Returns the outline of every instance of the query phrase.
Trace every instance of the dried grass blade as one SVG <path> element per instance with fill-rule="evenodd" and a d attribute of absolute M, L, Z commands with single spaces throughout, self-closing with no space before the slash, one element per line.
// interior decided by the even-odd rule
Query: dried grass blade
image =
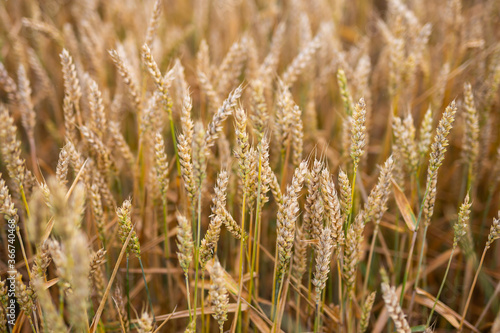
<path fill-rule="evenodd" d="M 459 320 L 461 316 L 441 301 L 439 299 L 434 310 L 438 313 L 444 318 L 453 326 L 456 328 L 460 327 Z M 416 302 L 429 308 L 433 307 L 435 301 L 435 297 L 421 288 L 417 288 L 416 293 L 417 291 L 417 295 L 415 298 Z M 467 327 L 475 332 L 479 333 L 479 330 L 470 323 L 468 321 L 464 321 L 464 323 Z"/>
<path fill-rule="evenodd" d="M 393 185 L 394 193 L 395 200 L 404 220 L 410 231 L 414 232 L 416 229 L 416 221 L 417 221 L 410 204 L 404 193 L 394 180 L 391 180 Z"/>
<path fill-rule="evenodd" d="M 104 294 L 94 317 L 90 328 L 89 333 L 95 333 L 101 315 L 104 309 L 105 304 L 111 290 L 111 287 L 118 271 L 121 262 L 126 252 L 127 247 L 130 240 L 135 229 L 132 228 L 127 238 L 123 244 L 120 254 L 117 260 L 111 276 L 110 278 Z"/>

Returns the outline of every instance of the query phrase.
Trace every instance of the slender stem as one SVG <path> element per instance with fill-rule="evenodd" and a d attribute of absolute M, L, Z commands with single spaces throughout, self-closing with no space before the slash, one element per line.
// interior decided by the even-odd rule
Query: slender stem
<path fill-rule="evenodd" d="M 245 240 L 243 235 L 245 228 L 245 219 L 246 197 L 247 193 L 245 188 L 243 192 L 241 219 L 241 234 L 239 266 L 239 287 L 237 303 L 238 305 L 237 315 L 238 321 L 238 332 L 241 332 L 241 298 L 243 283 L 244 261 L 244 253 L 245 249 L 244 246 Z M 244 183 L 246 187 L 246 185 L 248 178 L 245 174 Z"/>
<path fill-rule="evenodd" d="M 430 189 L 430 185 L 429 182 L 426 186 L 426 190 L 420 206 L 419 212 L 414 232 L 413 233 L 412 241 L 410 246 L 410 250 L 408 254 L 408 258 L 403 280 L 401 294 L 400 299 L 400 303 L 402 304 L 406 287 L 406 285 L 408 278 L 409 272 L 411 268 L 411 264 L 418 231 L 419 225 L 421 220 L 425 202 Z M 420 272 L 418 270 L 417 274 L 417 278 L 415 282 L 415 287 L 418 282 L 418 277 Z M 425 236 L 426 230 L 424 233 L 424 242 L 425 240 Z M 421 256 L 424 254 L 421 251 Z M 419 262 L 421 262 L 421 258 L 420 258 Z M 420 271 L 420 264 L 419 269 Z"/>
<path fill-rule="evenodd" d="M 312 284 L 313 272 L 312 274 L 313 269 L 313 265 L 314 261 L 313 262 L 314 253 L 313 255 L 314 250 L 313 248 L 309 255 L 309 259 L 308 278 L 308 291 L 307 298 L 308 300 L 311 299 L 312 289 Z M 310 309 L 309 307 L 308 309 Z"/>
<path fill-rule="evenodd" d="M 494 191 L 496 187 L 497 183 L 498 182 L 494 182 L 492 186 L 490 186 L 488 195 L 485 207 L 483 210 L 483 213 L 481 225 L 479 235 L 483 235 L 483 233 L 486 223 L 487 218 L 491 205 L 493 198 Z"/>
<path fill-rule="evenodd" d="M 22 254 L 23 255 L 23 259 L 25 263 L 26 268 L 28 273 L 28 276 L 31 280 L 31 270 L 30 272 L 28 257 L 27 257 L 24 245 L 23 240 L 21 236 L 20 230 L 19 226 L 16 226 L 16 231 L 20 245 Z"/>
<path fill-rule="evenodd" d="M 155 315 L 153 310 L 153 306 L 152 303 L 148 286 L 146 278 L 144 271 L 143 265 L 142 261 L 140 257 L 138 257 L 142 273 L 143 281 L 144 279 L 145 289 L 147 294 L 149 305 L 151 309 L 151 313 L 153 317 L 153 323 L 157 322 L 156 321 Z"/>
<path fill-rule="evenodd" d="M 127 314 L 129 325 L 129 330 L 133 329 L 132 328 L 131 314 L 130 297 L 130 291 L 129 272 L 129 253 L 127 248 L 126 259 L 126 274 L 125 285 L 127 301 Z"/>
<path fill-rule="evenodd" d="M 348 230 L 351 224 L 353 208 L 354 206 L 354 198 L 355 188 L 357 173 L 357 165 L 354 165 L 354 169 L 353 176 L 351 191 L 351 207 L 350 207 L 348 216 L 346 232 Z"/>
<path fill-rule="evenodd" d="M 255 269 L 256 261 L 256 253 L 258 250 L 260 222 L 260 216 L 261 194 L 261 183 L 262 161 L 262 157 L 259 153 L 258 177 L 258 187 L 257 191 L 255 221 L 253 242 L 253 246 L 251 259 L 250 274 L 249 298 L 249 302 L 251 302 L 254 284 L 253 273 Z"/>
<path fill-rule="evenodd" d="M 177 170 L 179 177 L 181 174 L 181 170 L 180 163 L 177 146 L 176 138 L 175 133 L 174 124 L 173 120 L 171 106 L 168 110 L 169 112 L 170 128 L 174 150 L 176 157 L 176 164 Z"/>
<path fill-rule="evenodd" d="M 412 240 L 408 254 L 408 257 L 402 284 L 402 288 L 400 298 L 400 304 L 402 305 L 404 297 L 406 286 L 407 281 L 411 267 L 412 258 L 417 236 L 417 230 L 414 230 Z"/>
<path fill-rule="evenodd" d="M 196 330 L 197 306 L 198 281 L 199 257 L 200 238 L 201 228 L 201 183 L 198 191 L 197 216 L 198 214 L 197 221 L 197 232 L 196 236 L 195 257 L 195 269 L 194 304 L 194 309 L 193 307 L 194 314 L 193 319 L 195 322 L 195 328 Z"/>
<path fill-rule="evenodd" d="M 320 313 L 321 315 L 320 307 L 321 309 L 320 301 L 317 301 L 316 304 L 316 313 L 314 327 L 314 333 L 318 333 L 319 332 L 319 328 L 320 324 L 319 325 L 320 319 Z"/>
<path fill-rule="evenodd" d="M 450 255 L 444 277 L 443 278 L 441 285 L 430 313 L 425 327 L 429 327 L 430 323 L 441 293 L 444 287 L 449 270 L 453 257 L 455 249 L 456 249 L 456 245 L 454 244 L 452 251 Z"/>
<path fill-rule="evenodd" d="M 301 299 L 299 291 L 297 291 L 296 294 L 296 323 L 295 328 L 297 333 L 301 332 L 300 331 L 300 303 Z M 300 289 L 300 281 L 298 281 L 299 285 L 298 286 Z"/>
<path fill-rule="evenodd" d="M 363 286 L 362 295 L 361 299 L 364 300 L 365 298 L 366 293 L 368 285 L 368 282 L 371 275 L 370 273 L 374 250 L 375 245 L 377 236 L 379 230 L 379 226 L 377 223 L 374 230 L 370 247 L 370 250 L 368 258 L 365 276 L 365 280 Z"/>
<path fill-rule="evenodd" d="M 276 250 L 275 259 L 275 263 L 273 273 L 272 292 L 271 298 L 272 296 L 271 303 L 271 320 L 273 320 L 276 306 L 276 295 L 277 275 L 277 264 L 278 260 L 277 255 L 277 248 Z"/>
<path fill-rule="evenodd" d="M 201 275 L 202 273 L 201 282 L 201 320 L 201 324 L 202 332 L 205 327 L 205 318 L 204 311 L 205 313 L 204 306 L 205 301 L 204 296 L 204 289 L 205 291 L 204 282 L 204 270 L 202 270 Z"/>
<path fill-rule="evenodd" d="M 463 330 L 462 329 L 466 314 L 467 314 L 468 309 L 473 292 L 478 277 L 483 263 L 484 261 L 485 255 L 489 247 L 489 246 L 488 242 L 485 247 L 479 263 L 479 265 L 476 271 L 476 273 L 469 292 L 465 307 L 463 311 L 462 316 L 458 330 L 459 331 Z"/>
<path fill-rule="evenodd" d="M 34 326 L 33 322 L 31 318 L 31 315 L 27 314 L 30 325 L 33 331 L 33 332 L 37 332 L 37 331 Z"/>
<path fill-rule="evenodd" d="M 280 315 L 279 311 L 281 303 L 281 298 L 283 297 L 285 301 L 286 299 L 286 294 L 283 296 L 281 295 L 284 283 L 284 277 L 286 269 L 284 267 L 283 270 L 283 275 L 282 273 L 279 279 L 280 283 L 279 282 L 279 287 L 276 292 L 276 303 L 274 316 L 273 320 L 273 324 L 271 332 L 275 332 L 276 330 L 276 326 L 278 323 L 278 319 L 280 318 L 279 313 Z"/>
<path fill-rule="evenodd" d="M 418 266 L 417 271 L 414 288 L 416 290 L 418 286 L 420 275 L 422 263 L 423 262 L 425 243 L 426 236 L 428 229 L 428 224 L 426 224 L 424 228 L 422 244 L 419 258 L 419 262 Z"/>
<path fill-rule="evenodd" d="M 189 277 L 187 271 L 186 271 L 184 275 L 185 275 L 185 279 L 186 289 L 187 298 L 188 308 L 190 322 L 192 319 L 190 296 L 189 279 Z"/>
<path fill-rule="evenodd" d="M 286 152 L 284 158 L 282 167 L 281 182 L 282 192 L 285 188 L 285 185 L 287 170 L 288 161 L 290 153 L 291 147 L 291 141 L 289 138 L 287 141 L 287 145 Z"/>
<path fill-rule="evenodd" d="M 342 278 L 340 260 L 339 255 L 337 255 L 337 263 L 338 283 L 338 290 L 339 296 L 338 294 L 339 308 L 340 306 L 339 313 L 340 313 L 339 318 L 339 326 L 340 326 L 339 330 L 340 332 L 343 325 L 343 313 L 344 309 L 343 305 L 342 286 Z"/>
<path fill-rule="evenodd" d="M 164 199 L 162 200 L 163 204 L 163 208 L 164 224 L 164 238 L 165 236 L 164 248 L 165 256 L 166 260 L 168 260 L 170 256 L 170 247 L 168 233 L 169 229 L 168 231 L 167 211 L 167 204 L 166 199 Z"/>
<path fill-rule="evenodd" d="M 64 322 L 64 292 L 63 287 L 60 283 L 59 288 L 59 315 L 62 321 Z"/>
<path fill-rule="evenodd" d="M 28 219 L 32 218 L 31 217 L 31 216 L 28 203 L 26 197 L 24 189 L 24 187 L 21 183 L 20 186 L 20 191 L 23 203 L 24 204 Z"/>

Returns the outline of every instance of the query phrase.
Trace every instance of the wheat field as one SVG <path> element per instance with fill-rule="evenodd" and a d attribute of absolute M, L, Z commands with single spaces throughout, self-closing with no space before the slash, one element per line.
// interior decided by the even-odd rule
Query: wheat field
<path fill-rule="evenodd" d="M 189 0 L 2 0 L 0 4 L 0 213 L 0 332 L 145 332 L 376 332 L 500 332 L 500 155 L 500 2 L 493 0 L 355 0 Z"/>

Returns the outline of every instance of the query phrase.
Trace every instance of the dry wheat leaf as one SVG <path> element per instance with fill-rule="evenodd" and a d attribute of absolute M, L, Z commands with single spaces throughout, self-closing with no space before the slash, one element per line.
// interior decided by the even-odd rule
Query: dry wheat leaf
<path fill-rule="evenodd" d="M 461 316 L 441 301 L 439 299 L 434 310 L 438 313 L 444 318 L 453 326 L 457 329 L 460 325 Z M 417 288 L 416 292 L 418 294 L 415 298 L 416 302 L 429 308 L 432 309 L 435 302 L 435 297 L 421 288 Z M 473 325 L 466 321 L 463 322 L 467 327 L 475 332 L 480 332 Z"/>
<path fill-rule="evenodd" d="M 416 230 L 416 219 L 410 204 L 404 193 L 394 180 L 391 180 L 393 185 L 394 190 L 394 194 L 398 208 L 402 215 L 405 222 L 408 227 L 412 232 Z"/>

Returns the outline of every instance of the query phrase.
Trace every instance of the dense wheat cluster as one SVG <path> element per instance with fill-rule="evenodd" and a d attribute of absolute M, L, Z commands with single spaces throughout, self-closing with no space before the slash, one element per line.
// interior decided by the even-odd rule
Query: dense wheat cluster
<path fill-rule="evenodd" d="M 2 0 L 0 8 L 0 332 L 64 333 L 69 332 L 293 332 L 500 332 L 500 188 L 500 97 L 500 3 L 495 0 L 374 0 L 370 1 L 288 0 L 83 0 Z"/>

